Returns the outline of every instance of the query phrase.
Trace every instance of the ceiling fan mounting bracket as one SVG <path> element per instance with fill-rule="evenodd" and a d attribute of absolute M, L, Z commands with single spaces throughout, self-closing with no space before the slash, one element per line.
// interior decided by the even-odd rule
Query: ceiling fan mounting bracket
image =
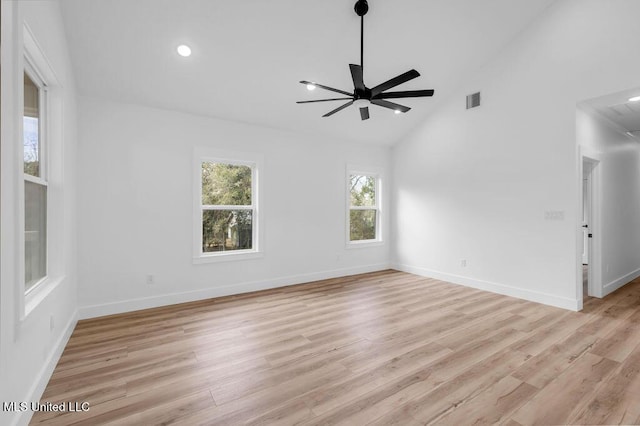
<path fill-rule="evenodd" d="M 367 0 L 358 0 L 355 4 L 354 9 L 357 15 L 362 17 L 363 16 L 367 13 L 369 8 Z"/>

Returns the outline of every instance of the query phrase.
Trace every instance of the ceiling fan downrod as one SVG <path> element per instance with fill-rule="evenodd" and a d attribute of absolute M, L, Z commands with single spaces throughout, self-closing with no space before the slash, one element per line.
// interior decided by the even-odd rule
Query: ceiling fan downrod
<path fill-rule="evenodd" d="M 354 4 L 354 9 L 357 15 L 361 17 L 361 40 L 360 47 L 361 53 L 360 57 L 361 61 L 360 65 L 363 69 L 363 58 L 364 36 L 364 16 L 368 12 L 369 8 L 367 0 L 359 0 Z"/>

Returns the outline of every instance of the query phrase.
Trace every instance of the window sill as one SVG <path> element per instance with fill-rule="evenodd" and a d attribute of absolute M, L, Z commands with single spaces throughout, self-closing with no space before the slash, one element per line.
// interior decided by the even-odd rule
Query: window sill
<path fill-rule="evenodd" d="M 206 254 L 193 258 L 193 264 L 203 264 L 223 262 L 234 261 L 248 260 L 253 259 L 260 258 L 264 257 L 264 253 L 257 251 L 252 251 L 248 252 L 239 252 L 219 253 L 206 255 Z"/>
<path fill-rule="evenodd" d="M 368 248 L 371 247 L 381 246 L 385 244 L 385 242 L 380 240 L 364 240 L 362 241 L 355 241 L 347 242 L 346 247 L 348 249 Z"/>
<path fill-rule="evenodd" d="M 23 320 L 27 318 L 44 299 L 66 278 L 62 275 L 61 277 L 51 278 L 46 278 L 35 286 L 25 297 L 24 313 Z"/>

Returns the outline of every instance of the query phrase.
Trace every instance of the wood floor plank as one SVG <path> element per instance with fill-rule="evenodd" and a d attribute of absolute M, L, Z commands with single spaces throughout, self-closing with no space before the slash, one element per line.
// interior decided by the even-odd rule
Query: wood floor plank
<path fill-rule="evenodd" d="M 512 426 L 536 424 L 635 424 L 640 420 L 640 278 L 603 299 L 585 298 L 584 311 L 577 313 L 391 270 L 231 296 L 79 321 L 43 394 L 42 402 L 90 402 L 89 412 L 36 412 L 32 419 L 34 425 L 253 425 L 342 425 L 497 424 Z"/>
<path fill-rule="evenodd" d="M 312 371 L 287 381 L 281 382 L 277 387 L 277 391 L 272 387 L 248 394 L 243 399 L 236 399 L 222 405 L 218 405 L 217 416 L 214 423 L 229 424 L 241 424 L 266 414 L 298 397 L 307 393 L 313 389 L 327 385 L 349 375 L 349 371 L 338 364 L 335 364 Z"/>
<path fill-rule="evenodd" d="M 372 391 L 355 399 L 351 400 L 348 394 L 344 395 L 345 403 L 334 409 L 304 424 L 309 425 L 350 424 L 365 424 L 366 420 L 362 422 L 363 418 L 372 421 L 385 414 L 393 411 L 390 407 L 398 407 L 411 400 L 430 391 L 443 382 L 434 375 L 435 371 L 430 365 L 401 378 L 392 381 L 383 386 L 379 386 Z"/>
<path fill-rule="evenodd" d="M 169 386 L 153 388 L 143 393 L 116 399 L 90 406 L 89 411 L 75 412 L 65 412 L 51 419 L 45 420 L 42 424 L 66 426 L 75 425 L 99 425 L 117 421 L 121 419 L 171 402 L 181 397 L 185 397 L 208 389 L 209 384 L 207 380 L 202 378 L 184 380 L 178 383 L 173 383 Z M 37 416 L 32 420 L 37 421 Z"/>
<path fill-rule="evenodd" d="M 467 402 L 454 407 L 451 411 L 438 419 L 437 422 L 441 424 L 460 425 L 491 425 L 500 423 L 508 419 L 510 415 L 522 405 L 539 390 L 535 387 L 510 376 L 506 376 L 474 398 Z"/>
<path fill-rule="evenodd" d="M 567 424 L 569 420 L 579 412 L 593 394 L 598 386 L 618 367 L 619 363 L 591 354 L 587 353 L 548 385 L 541 390 L 525 405 L 514 414 L 512 418 L 522 424 L 538 424 L 542 425 L 561 424 Z"/>
<path fill-rule="evenodd" d="M 205 390 L 198 393 L 185 396 L 178 396 L 165 404 L 158 406 L 154 406 L 142 411 L 137 411 L 131 415 L 105 423 L 105 425 L 116 426 L 163 425 L 178 421 L 182 417 L 192 412 L 196 412 L 211 407 L 216 407 L 209 391 Z"/>
<path fill-rule="evenodd" d="M 435 422 L 462 404 L 473 399 L 487 388 L 496 383 L 511 372 L 526 359 L 526 356 L 508 349 L 505 349 L 488 357 L 479 357 L 474 365 L 451 378 L 429 392 L 411 401 L 399 409 L 409 413 L 413 418 L 424 423 Z M 436 376 L 438 371 L 436 366 Z"/>
<path fill-rule="evenodd" d="M 415 371 L 419 370 L 452 352 L 435 343 L 429 343 L 418 348 L 396 357 L 376 367 L 351 377 L 334 385 L 324 387 L 305 395 L 304 399 L 315 414 L 320 415 L 325 413 L 387 384 L 396 379 L 410 374 Z"/>
<path fill-rule="evenodd" d="M 636 349 L 613 374 L 611 379 L 602 386 L 584 410 L 571 420 L 574 424 L 637 424 L 640 417 L 640 348 L 636 346 Z"/>
<path fill-rule="evenodd" d="M 598 339 L 592 335 L 576 332 L 557 344 L 553 344 L 547 349 L 528 360 L 511 375 L 514 377 L 528 383 L 540 389 L 544 387 L 555 379 L 578 359 L 590 350 Z"/>
<path fill-rule="evenodd" d="M 352 353 L 361 350 L 360 340 L 351 345 L 346 345 L 332 350 L 328 350 L 321 356 L 309 356 L 292 363 L 269 368 L 256 373 L 249 376 L 245 375 L 231 377 L 225 380 L 219 380 L 211 385 L 211 392 L 218 404 L 222 404 L 251 394 L 266 389 L 272 388 L 284 382 L 301 376 L 311 371 L 316 371 L 324 367 L 329 367 L 337 365 L 340 360 Z"/>
<path fill-rule="evenodd" d="M 624 361 L 640 342 L 640 310 L 630 316 L 627 320 L 622 323 L 597 343 L 593 348 L 592 353 L 620 362 Z"/>
<path fill-rule="evenodd" d="M 315 416 L 313 412 L 306 405 L 303 401 L 295 401 L 290 404 L 286 404 L 252 419 L 246 420 L 245 425 L 255 425 L 286 426 L 299 424 L 314 418 Z"/>

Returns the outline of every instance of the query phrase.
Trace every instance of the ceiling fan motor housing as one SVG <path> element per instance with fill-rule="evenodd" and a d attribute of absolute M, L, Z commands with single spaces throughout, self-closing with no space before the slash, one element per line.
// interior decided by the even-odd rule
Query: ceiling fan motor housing
<path fill-rule="evenodd" d="M 355 89 L 354 94 L 354 99 L 362 99 L 371 100 L 372 96 L 371 91 L 369 88 L 365 87 L 364 90 Z"/>
<path fill-rule="evenodd" d="M 359 16 L 363 16 L 367 13 L 369 8 L 367 0 L 358 0 L 355 4 L 354 9 L 357 15 Z"/>

